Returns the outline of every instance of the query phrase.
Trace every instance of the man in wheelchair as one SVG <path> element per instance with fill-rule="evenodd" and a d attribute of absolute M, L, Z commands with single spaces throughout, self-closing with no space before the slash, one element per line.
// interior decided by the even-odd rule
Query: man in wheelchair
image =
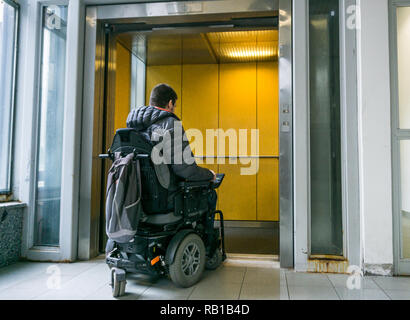
<path fill-rule="evenodd" d="M 114 161 L 108 176 L 106 206 L 107 234 L 109 238 L 106 249 L 106 261 L 111 270 L 111 279 L 114 296 L 121 296 L 125 291 L 125 272 L 144 273 L 157 276 L 168 275 L 175 284 L 182 287 L 190 287 L 199 281 L 204 269 L 216 269 L 226 257 L 224 250 L 223 217 L 222 212 L 216 210 L 217 197 L 215 189 L 219 187 L 224 177 L 197 165 L 180 121 L 174 113 L 178 96 L 174 90 L 166 84 L 159 84 L 151 91 L 150 105 L 133 110 L 129 115 L 127 121 L 127 129 L 118 130 L 107 155 L 101 155 L 102 158 L 109 158 Z M 220 218 L 220 228 L 213 227 L 216 213 Z"/>

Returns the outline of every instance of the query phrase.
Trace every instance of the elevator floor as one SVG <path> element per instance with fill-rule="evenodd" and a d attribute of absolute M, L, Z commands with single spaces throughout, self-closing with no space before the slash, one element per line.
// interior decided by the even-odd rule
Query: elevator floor
<path fill-rule="evenodd" d="M 246 254 L 269 255 L 279 255 L 279 223 L 263 225 L 260 227 L 232 226 L 228 223 L 225 227 L 225 247 L 227 253 L 236 254 Z"/>

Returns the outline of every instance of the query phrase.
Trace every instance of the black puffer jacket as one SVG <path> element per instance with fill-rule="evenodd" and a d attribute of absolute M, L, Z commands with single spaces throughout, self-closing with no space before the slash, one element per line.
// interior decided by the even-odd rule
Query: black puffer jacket
<path fill-rule="evenodd" d="M 171 166 L 174 173 L 179 177 L 187 181 L 204 181 L 213 179 L 213 174 L 208 169 L 200 167 L 196 164 L 191 150 L 189 146 L 189 142 L 181 138 L 185 136 L 185 132 L 179 119 L 175 114 L 150 106 L 145 106 L 134 110 L 128 115 L 127 122 L 127 127 L 135 129 L 144 135 L 144 137 L 154 145 L 160 143 L 165 135 L 168 133 L 171 139 L 172 147 L 170 150 Z M 176 155 L 174 153 L 174 148 L 175 144 L 183 146 L 176 149 L 181 151 L 185 154 L 190 154 L 190 161 L 186 162 L 182 156 L 182 154 Z M 174 133 L 178 130 L 182 131 L 182 136 Z M 183 160 L 178 162 L 178 159 Z"/>

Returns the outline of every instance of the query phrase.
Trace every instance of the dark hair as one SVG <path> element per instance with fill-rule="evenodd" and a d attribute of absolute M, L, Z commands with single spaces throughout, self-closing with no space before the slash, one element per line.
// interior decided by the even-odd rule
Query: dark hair
<path fill-rule="evenodd" d="M 173 88 L 166 84 L 159 84 L 153 88 L 151 92 L 149 105 L 158 107 L 163 108 L 167 106 L 171 99 L 174 105 L 178 97 L 176 93 Z"/>

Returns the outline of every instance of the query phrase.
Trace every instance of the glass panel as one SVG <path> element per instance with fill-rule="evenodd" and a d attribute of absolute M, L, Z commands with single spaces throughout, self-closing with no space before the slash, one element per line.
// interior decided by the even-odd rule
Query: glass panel
<path fill-rule="evenodd" d="M 310 46 L 310 160 L 311 182 L 311 255 L 343 255 L 342 216 L 341 170 L 341 136 L 340 113 L 340 68 L 339 45 L 339 0 L 310 0 L 309 18 Z"/>
<path fill-rule="evenodd" d="M 406 259 L 410 259 L 410 141 L 406 140 L 400 142 L 401 160 L 401 213 L 402 247 L 402 258 Z"/>
<path fill-rule="evenodd" d="M 399 125 L 401 129 L 410 129 L 410 92 L 408 88 L 410 81 L 410 11 L 410 7 L 401 7 L 397 9 L 398 35 L 398 64 L 399 100 Z"/>
<path fill-rule="evenodd" d="M 11 135 L 12 114 L 14 91 L 14 66 L 15 44 L 15 34 L 16 10 L 12 7 L 0 0 L 0 165 L 0 192 L 5 192 L 10 191 L 10 179 Z"/>
<path fill-rule="evenodd" d="M 39 129 L 36 190 L 35 217 L 35 228 L 34 245 L 59 246 L 61 183 L 62 159 L 63 131 L 64 101 L 66 45 L 66 30 L 67 6 L 44 7 L 42 34 L 42 56 L 39 119 Z"/>

